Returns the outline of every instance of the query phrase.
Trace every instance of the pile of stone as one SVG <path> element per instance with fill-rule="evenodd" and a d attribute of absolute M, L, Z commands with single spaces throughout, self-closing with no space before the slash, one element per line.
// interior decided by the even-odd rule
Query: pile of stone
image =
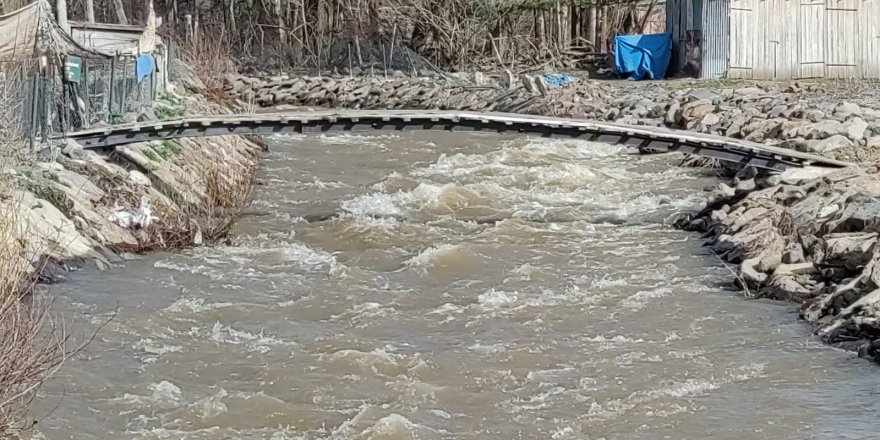
<path fill-rule="evenodd" d="M 681 227 L 706 232 L 713 250 L 725 261 L 736 264 L 737 280 L 749 295 L 797 302 L 803 305 L 802 316 L 815 327 L 817 333 L 824 341 L 859 353 L 880 362 L 880 248 L 877 244 L 880 227 L 880 175 L 875 167 L 866 171 L 853 168 L 834 171 L 818 169 L 796 169 L 779 175 L 759 176 L 749 167 L 738 174 L 731 185 L 721 184 L 708 200 L 707 208 L 693 218 L 682 220 Z"/>
<path fill-rule="evenodd" d="M 541 81 L 530 76 L 515 78 L 511 75 L 494 78 L 478 75 L 467 80 L 456 77 L 421 77 L 415 78 L 400 75 L 389 77 L 352 77 L 348 76 L 296 77 L 277 76 L 265 79 L 244 77 L 228 78 L 227 92 L 246 103 L 255 103 L 262 107 L 288 108 L 309 107 L 364 109 L 426 109 L 510 112 L 516 113 L 566 115 L 578 112 L 573 107 L 587 109 L 591 113 L 605 106 L 606 100 L 603 89 L 589 83 L 582 83 L 565 88 L 565 99 L 560 99 L 563 90 L 553 90 Z"/>
<path fill-rule="evenodd" d="M 856 147 L 880 148 L 880 111 L 850 102 L 828 99 L 817 87 L 785 86 L 769 83 L 756 87 L 724 88 L 720 89 L 686 88 L 674 90 L 664 87 L 637 87 L 614 95 L 619 97 L 610 102 L 610 117 L 620 122 L 639 124 L 661 124 L 668 127 L 715 134 L 757 142 L 774 144 L 802 151 L 827 155 L 843 159 L 860 159 L 852 156 Z M 661 122 L 656 115 L 662 111 L 663 115 Z"/>

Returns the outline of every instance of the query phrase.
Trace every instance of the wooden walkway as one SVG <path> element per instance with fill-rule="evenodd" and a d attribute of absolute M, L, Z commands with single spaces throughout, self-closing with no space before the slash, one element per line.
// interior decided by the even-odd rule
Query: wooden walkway
<path fill-rule="evenodd" d="M 521 134 L 557 138 L 572 138 L 629 145 L 647 153 L 655 153 L 677 151 L 772 170 L 810 165 L 841 167 L 851 165 L 844 162 L 804 153 L 726 137 L 646 126 L 634 126 L 584 120 L 502 113 L 482 113 L 462 111 L 380 110 L 327 110 L 319 111 L 268 113 L 190 117 L 181 119 L 130 123 L 70 133 L 65 136 L 90 149 L 111 149 L 117 146 L 138 142 L 185 137 L 239 134 L 268 135 L 286 133 L 317 133 L 347 131 L 395 130 L 400 131 L 429 130 L 460 132 L 484 132 Z"/>

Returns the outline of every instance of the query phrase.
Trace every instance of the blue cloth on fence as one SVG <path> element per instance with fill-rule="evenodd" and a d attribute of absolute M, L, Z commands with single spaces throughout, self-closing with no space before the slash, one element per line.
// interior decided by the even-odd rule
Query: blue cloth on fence
<path fill-rule="evenodd" d="M 138 56 L 136 60 L 136 71 L 137 81 L 140 82 L 145 78 L 151 75 L 153 72 L 155 64 L 154 58 L 151 55 L 143 54 Z"/>
<path fill-rule="evenodd" d="M 622 75 L 626 75 L 635 80 L 648 79 L 659 79 L 664 78 L 671 58 L 672 42 L 671 34 L 662 34 L 638 35 L 619 36 L 615 38 L 615 61 L 617 72 Z"/>
<path fill-rule="evenodd" d="M 576 82 L 577 78 L 574 77 L 556 73 L 550 74 L 544 74 L 543 77 L 546 83 L 550 86 L 555 87 L 559 87 L 567 85 Z"/>

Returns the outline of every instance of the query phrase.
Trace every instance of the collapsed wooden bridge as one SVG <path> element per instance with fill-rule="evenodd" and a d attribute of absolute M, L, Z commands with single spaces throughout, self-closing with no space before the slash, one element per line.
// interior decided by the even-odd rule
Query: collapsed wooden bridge
<path fill-rule="evenodd" d="M 346 131 L 357 132 L 380 130 L 406 131 L 427 130 L 460 132 L 510 133 L 555 138 L 578 139 L 628 145 L 646 153 L 681 152 L 759 168 L 781 171 L 787 168 L 814 165 L 832 167 L 846 167 L 848 163 L 819 156 L 727 137 L 647 126 L 637 126 L 573 119 L 502 113 L 482 113 L 462 111 L 382 110 L 327 110 L 313 111 L 204 116 L 160 121 L 138 122 L 67 133 L 65 137 L 76 141 L 88 149 L 112 149 L 120 145 L 172 138 L 229 135 L 266 135 L 292 133 L 322 133 Z"/>

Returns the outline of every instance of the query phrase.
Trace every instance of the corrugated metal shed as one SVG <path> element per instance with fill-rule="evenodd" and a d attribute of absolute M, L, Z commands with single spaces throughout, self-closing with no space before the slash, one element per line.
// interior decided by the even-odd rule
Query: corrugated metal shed
<path fill-rule="evenodd" d="M 701 51 L 701 78 L 706 79 L 719 78 L 725 76 L 728 70 L 730 50 L 730 21 L 729 16 L 730 0 L 704 0 L 702 19 L 702 29 L 703 33 Z"/>
<path fill-rule="evenodd" d="M 880 0 L 668 0 L 667 13 L 678 15 L 667 21 L 668 30 L 673 36 L 674 44 L 685 44 L 695 26 L 686 18 L 693 15 L 695 10 L 694 1 L 700 2 L 702 10 L 702 23 L 700 27 L 701 77 L 710 78 L 726 75 L 731 78 L 762 79 L 839 78 L 880 78 Z"/>

